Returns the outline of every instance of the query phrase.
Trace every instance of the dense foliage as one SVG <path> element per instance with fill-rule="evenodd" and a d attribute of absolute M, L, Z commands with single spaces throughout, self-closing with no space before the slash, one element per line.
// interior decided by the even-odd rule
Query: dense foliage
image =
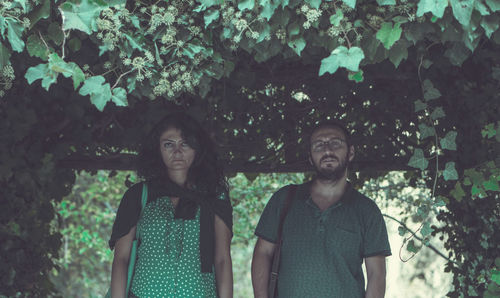
<path fill-rule="evenodd" d="M 67 168 L 130 168 L 130 157 L 141 138 L 159 118 L 172 109 L 184 109 L 201 121 L 217 142 L 227 169 L 234 172 L 304 171 L 308 166 L 303 133 L 318 120 L 333 117 L 343 119 L 355 134 L 355 142 L 359 149 L 353 167 L 367 176 L 378 176 L 377 170 L 418 168 L 406 178 L 411 183 L 423 175 L 430 193 L 427 200 L 416 200 L 422 227 L 419 232 L 425 241 L 433 235 L 443 236 L 450 260 L 447 270 L 454 272 L 454 289 L 449 296 L 482 296 L 488 287 L 491 294 L 499 289 L 499 191 L 500 113 L 498 87 L 500 80 L 500 0 L 375 0 L 302 1 L 292 0 L 197 1 L 7 0 L 0 3 L 0 151 L 0 205 L 0 264 L 1 295 L 11 295 L 44 296 L 53 289 L 47 277 L 62 242 L 59 233 L 50 223 L 55 214 L 51 202 L 58 202 L 70 191 L 75 175 Z M 447 208 L 439 216 L 445 227 L 432 228 L 429 211 L 443 205 Z M 419 250 L 409 238 L 408 249 Z"/>

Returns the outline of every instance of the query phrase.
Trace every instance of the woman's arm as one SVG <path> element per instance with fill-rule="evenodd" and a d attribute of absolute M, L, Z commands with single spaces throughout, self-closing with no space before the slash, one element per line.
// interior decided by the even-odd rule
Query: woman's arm
<path fill-rule="evenodd" d="M 215 215 L 215 275 L 218 293 L 218 297 L 223 298 L 229 298 L 233 297 L 233 282 L 232 263 L 230 251 L 231 236 L 231 232 L 224 222 L 219 216 Z"/>
<path fill-rule="evenodd" d="M 127 277 L 128 266 L 132 244 L 135 236 L 136 231 L 136 227 L 134 225 L 129 232 L 129 233 L 118 239 L 115 246 L 114 259 L 113 257 L 111 280 L 111 298 L 124 298 L 126 289 Z"/>

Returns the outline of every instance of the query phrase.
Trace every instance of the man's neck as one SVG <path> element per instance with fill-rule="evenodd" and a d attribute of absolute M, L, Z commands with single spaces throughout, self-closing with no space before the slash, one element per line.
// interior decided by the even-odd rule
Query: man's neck
<path fill-rule="evenodd" d="M 347 183 L 346 177 L 345 176 L 340 179 L 335 181 L 329 180 L 315 179 L 311 187 L 311 197 L 314 203 L 323 211 L 340 200 L 346 189 Z"/>

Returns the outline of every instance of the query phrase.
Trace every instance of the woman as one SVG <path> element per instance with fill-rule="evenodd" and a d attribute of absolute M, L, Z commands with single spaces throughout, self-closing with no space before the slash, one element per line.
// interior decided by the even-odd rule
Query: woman
<path fill-rule="evenodd" d="M 233 283 L 230 248 L 232 221 L 231 215 L 232 211 L 227 192 L 227 183 L 217 162 L 212 142 L 197 122 L 181 112 L 168 116 L 156 125 L 143 145 L 139 154 L 138 175 L 147 181 L 133 186 L 125 193 L 118 210 L 109 244 L 115 250 L 112 268 L 111 289 L 112 297 L 125 297 L 128 264 L 132 242 L 136 234 L 136 227 L 140 232 L 135 269 L 128 297 L 232 297 Z M 143 183 L 146 183 L 148 191 L 147 203 L 141 212 L 141 198 Z"/>

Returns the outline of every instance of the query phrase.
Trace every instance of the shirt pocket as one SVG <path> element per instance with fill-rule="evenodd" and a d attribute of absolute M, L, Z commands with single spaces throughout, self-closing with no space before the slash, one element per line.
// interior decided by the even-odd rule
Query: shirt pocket
<path fill-rule="evenodd" d="M 327 243 L 328 247 L 332 252 L 340 254 L 343 258 L 348 259 L 361 255 L 361 237 L 360 233 L 346 227 L 335 225 L 333 225 L 328 228 Z"/>

